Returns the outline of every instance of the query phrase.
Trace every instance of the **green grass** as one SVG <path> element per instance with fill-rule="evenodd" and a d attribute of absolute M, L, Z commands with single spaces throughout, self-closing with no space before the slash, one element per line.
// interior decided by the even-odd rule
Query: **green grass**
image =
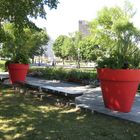
<path fill-rule="evenodd" d="M 41 101 L 38 99 L 31 96 L 23 96 L 19 94 L 14 94 L 12 90 L 10 89 L 1 88 L 0 99 L 0 140 L 140 140 L 140 125 L 128 122 L 103 115 L 95 113 L 94 114 L 89 112 L 81 111 L 71 107 L 61 107 L 56 105 L 54 101 L 48 98 Z"/>

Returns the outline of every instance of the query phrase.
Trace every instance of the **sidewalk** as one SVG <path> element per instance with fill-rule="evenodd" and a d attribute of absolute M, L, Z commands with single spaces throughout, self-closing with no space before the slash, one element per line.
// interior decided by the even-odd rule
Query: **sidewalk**
<path fill-rule="evenodd" d="M 104 103 L 103 102 L 101 90 L 97 90 L 99 91 L 94 91 L 94 92 L 89 94 L 85 94 L 81 96 L 75 98 L 75 100 L 76 106 L 81 108 L 88 109 L 92 111 L 93 111 L 104 114 L 110 116 L 121 119 L 128 121 L 133 121 L 131 122 L 139 123 L 140 125 L 140 95 L 137 94 L 134 101 L 134 104 L 133 104 L 131 112 L 127 113 L 123 113 L 115 111 L 110 110 L 104 107 Z"/>
<path fill-rule="evenodd" d="M 92 88 L 89 86 L 83 86 L 79 84 L 64 82 L 62 82 L 58 80 L 45 80 L 37 78 L 27 77 L 26 82 L 27 80 L 26 84 L 33 87 L 37 87 L 47 91 L 47 90 L 51 90 L 51 91 L 59 93 L 57 94 L 62 94 L 66 96 L 72 96 L 74 97 L 79 96 L 85 93 L 92 93 L 94 90 L 94 88 Z"/>
<path fill-rule="evenodd" d="M 38 78 L 28 77 L 26 79 L 25 85 L 29 86 L 30 87 L 40 89 L 44 91 L 48 91 L 55 92 L 62 95 L 76 97 L 84 94 L 85 93 L 92 93 L 94 90 L 95 89 L 89 86 L 86 86 L 74 83 L 67 82 L 63 82 L 58 80 L 46 80 Z M 8 73 L 0 73 L 0 79 L 7 79 L 9 77 Z M 4 84 L 10 84 L 9 80 L 5 80 Z"/>

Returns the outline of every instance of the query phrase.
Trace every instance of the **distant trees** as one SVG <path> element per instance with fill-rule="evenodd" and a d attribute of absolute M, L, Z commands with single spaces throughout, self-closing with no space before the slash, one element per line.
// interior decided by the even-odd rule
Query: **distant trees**
<path fill-rule="evenodd" d="M 69 36 L 64 35 L 60 35 L 55 41 L 53 45 L 53 49 L 56 56 L 61 58 L 63 60 L 63 64 L 65 59 L 70 59 L 78 61 L 78 52 L 79 54 L 78 49 L 79 43 L 81 40 L 81 36 L 79 32 L 75 32 L 77 33 L 72 34 Z"/>
<path fill-rule="evenodd" d="M 130 3 L 126 3 L 126 5 L 124 9 L 117 7 L 108 8 L 106 7 L 99 11 L 96 18 L 89 23 L 90 31 L 90 35 L 83 37 L 77 32 L 69 36 L 68 36 L 64 38 L 69 38 L 69 42 L 66 46 L 66 41 L 61 42 L 60 46 L 57 45 L 57 38 L 53 46 L 54 48 L 55 55 L 61 58 L 62 58 L 61 55 L 56 55 L 58 54 L 57 53 L 59 50 L 59 54 L 62 54 L 63 51 L 67 52 L 67 54 L 65 58 L 71 58 L 77 61 L 78 63 L 80 59 L 87 61 L 97 61 L 102 59 L 100 58 L 110 57 L 108 56 L 108 52 L 112 52 L 113 49 L 119 57 L 118 59 L 126 59 L 123 57 L 131 57 L 129 56 L 125 56 L 126 51 L 133 51 L 132 50 L 132 45 L 129 41 L 130 44 L 128 45 L 127 50 L 120 44 L 120 50 L 124 52 L 123 54 L 125 54 L 123 56 L 119 56 L 119 50 L 115 50 L 115 46 L 121 41 L 126 45 L 128 42 L 124 43 L 124 38 L 133 41 L 135 39 L 130 37 L 134 32 L 137 37 L 139 36 L 139 32 L 136 31 L 138 31 L 133 25 L 133 23 L 131 23 L 131 18 L 134 16 L 135 12 L 132 7 Z M 61 47 L 64 45 L 65 43 L 65 47 Z M 113 56 L 115 54 L 112 54 L 112 58 Z M 121 38 L 121 40 L 118 39 Z"/>
<path fill-rule="evenodd" d="M 98 47 L 99 47 L 97 42 L 91 34 L 90 36 L 88 36 L 82 39 L 80 43 L 80 53 L 83 60 L 88 61 L 92 61 L 96 60 L 98 55 L 100 52 Z"/>
<path fill-rule="evenodd" d="M 69 38 L 67 36 L 61 35 L 55 40 L 55 41 L 53 45 L 53 49 L 56 56 L 61 58 L 63 61 L 64 64 L 64 60 L 68 55 L 68 51 L 67 46 L 69 46 L 69 41 L 68 43 Z"/>

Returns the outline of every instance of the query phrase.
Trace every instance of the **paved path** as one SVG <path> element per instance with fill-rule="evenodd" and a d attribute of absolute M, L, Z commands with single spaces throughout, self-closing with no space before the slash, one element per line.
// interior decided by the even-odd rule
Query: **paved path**
<path fill-rule="evenodd" d="M 92 88 L 89 86 L 83 86 L 79 84 L 70 83 L 66 82 L 62 82 L 58 80 L 46 80 L 38 78 L 28 77 L 26 79 L 26 85 L 29 86 L 44 90 L 45 91 L 49 91 L 47 90 L 51 91 L 59 93 L 57 94 L 62 94 L 66 96 L 72 96 L 74 97 L 82 95 L 82 94 L 87 93 L 93 92 L 93 88 Z M 7 78 L 8 77 L 8 73 L 0 73 L 0 78 L 3 79 Z M 8 81 L 5 81 L 5 83 L 10 84 L 8 79 Z"/>
<path fill-rule="evenodd" d="M 79 84 L 70 83 L 66 82 L 62 82 L 58 80 L 45 80 L 36 78 L 28 77 L 27 76 L 26 82 L 27 80 L 26 84 L 34 87 L 38 87 L 42 89 L 47 91 L 48 90 L 55 91 L 53 92 L 58 92 L 59 94 L 63 94 L 69 96 L 79 96 L 85 93 L 91 93 L 93 90 L 94 89 L 89 86 L 83 86 Z"/>
<path fill-rule="evenodd" d="M 75 98 L 76 105 L 81 108 L 90 109 L 90 110 L 105 114 L 111 116 L 122 119 L 127 120 L 138 123 L 140 123 L 140 95 L 137 94 L 135 98 L 134 104 L 133 104 L 131 112 L 127 113 L 123 113 L 115 111 L 112 111 L 104 107 L 104 103 L 103 102 L 101 90 L 98 87 L 98 90 L 94 91 L 94 92 L 89 94 L 85 94 L 81 96 Z"/>
<path fill-rule="evenodd" d="M 8 72 L 0 72 L 0 81 L 2 81 L 9 78 L 9 76 Z"/>
<path fill-rule="evenodd" d="M 72 95 L 76 97 L 76 98 L 75 99 L 76 105 L 80 107 L 85 108 L 105 114 L 111 116 L 126 120 L 132 121 L 138 123 L 140 123 L 140 95 L 137 94 L 135 98 L 134 104 L 133 104 L 131 112 L 127 113 L 121 113 L 116 111 L 112 111 L 104 107 L 103 98 L 102 100 L 102 95 L 100 87 L 96 88 L 93 88 L 89 86 L 82 86 L 77 84 L 71 83 L 67 83 L 54 80 L 43 80 L 35 78 L 27 78 L 27 82 L 28 84 L 41 86 L 41 88 L 48 89 L 52 89 L 50 90 L 57 91 L 60 95 L 60 93 L 64 93 L 65 95 L 72 96 Z M 75 96 L 79 96 L 77 97 Z M 80 96 L 81 95 L 83 96 Z"/>

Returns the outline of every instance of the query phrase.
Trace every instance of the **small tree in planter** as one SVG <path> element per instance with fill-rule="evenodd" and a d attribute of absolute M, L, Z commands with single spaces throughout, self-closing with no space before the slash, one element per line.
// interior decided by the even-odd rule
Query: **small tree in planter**
<path fill-rule="evenodd" d="M 140 40 L 140 31 L 136 28 L 134 26 L 130 21 L 130 15 L 126 14 L 126 12 L 117 7 L 116 8 L 104 9 L 100 12 L 98 17 L 92 24 L 94 27 L 93 31 L 95 34 L 99 44 L 99 49 L 104 47 L 104 55 L 100 55 L 97 60 L 98 74 L 98 76 L 101 82 L 101 87 L 105 106 L 110 109 L 115 110 L 122 112 L 129 112 L 131 109 L 137 88 L 140 81 L 140 70 L 138 70 L 140 63 L 140 51 L 138 47 L 138 44 Z"/>
<path fill-rule="evenodd" d="M 25 43 L 26 41 L 25 34 L 26 33 L 22 32 L 21 33 L 16 29 L 14 24 L 5 24 L 4 26 L 4 30 L 6 35 L 6 39 L 3 43 L 2 48 L 2 53 L 6 58 L 6 56 L 11 59 L 7 61 L 5 65 L 8 69 L 10 78 L 10 80 L 12 84 L 18 81 L 24 81 L 26 77 L 27 72 L 29 68 L 29 64 L 28 66 L 29 61 L 28 50 L 24 48 Z"/>
<path fill-rule="evenodd" d="M 9 58 L 11 59 L 6 62 L 6 66 L 8 66 L 9 74 L 10 74 L 11 82 L 13 83 L 17 81 L 24 81 L 27 73 L 27 71 L 29 68 L 29 60 L 31 57 L 37 53 L 34 53 L 41 49 L 40 48 L 42 45 L 47 44 L 48 40 L 49 39 L 47 34 L 40 29 L 37 30 L 33 29 L 25 28 L 22 33 L 17 32 L 15 27 L 14 24 L 5 24 L 4 28 L 7 38 L 6 36 L 6 40 L 3 44 L 2 49 L 3 54 Z"/>
<path fill-rule="evenodd" d="M 11 2 L 11 0 L 1 0 L 0 3 L 0 7 L 1 11 L 0 16 L 0 35 L 3 28 L 3 26 L 2 24 L 6 22 L 6 23 L 9 22 L 13 24 L 15 29 L 14 32 L 10 32 L 10 34 L 13 34 L 12 38 L 9 36 L 7 41 L 3 40 L 0 39 L 0 43 L 2 43 L 9 42 L 8 45 L 8 46 L 12 48 L 13 52 L 10 52 L 14 54 L 12 58 L 13 58 L 12 61 L 17 61 L 20 63 L 24 61 L 24 63 L 27 62 L 29 57 L 26 56 L 28 56 L 25 49 L 24 56 L 22 50 L 23 46 L 22 45 L 24 44 L 25 40 L 24 41 L 25 38 L 23 29 L 26 27 L 31 28 L 37 28 L 34 23 L 29 19 L 31 18 L 35 18 L 35 20 L 38 16 L 42 18 L 46 19 L 46 15 L 45 6 L 49 6 L 47 7 L 51 9 L 56 8 L 57 8 L 57 4 L 60 3 L 56 0 L 36 0 L 22 1 L 15 1 Z M 10 53 L 8 57 L 12 57 Z M 14 40 L 14 42 L 13 43 L 12 40 L 13 38 Z M 19 55 L 21 59 L 19 61 Z M 8 41 L 11 40 L 11 41 L 11 42 Z M 25 56 L 27 57 L 22 57 Z M 8 47 L 7 48 L 8 50 Z"/>

